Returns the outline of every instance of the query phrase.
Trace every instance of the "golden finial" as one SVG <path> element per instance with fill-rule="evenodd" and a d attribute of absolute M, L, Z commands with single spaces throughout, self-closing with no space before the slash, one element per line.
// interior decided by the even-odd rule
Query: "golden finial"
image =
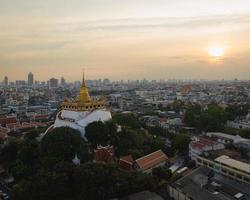
<path fill-rule="evenodd" d="M 85 79 L 84 74 L 84 70 L 83 68 L 83 72 L 82 83 L 82 87 L 86 87 Z"/>

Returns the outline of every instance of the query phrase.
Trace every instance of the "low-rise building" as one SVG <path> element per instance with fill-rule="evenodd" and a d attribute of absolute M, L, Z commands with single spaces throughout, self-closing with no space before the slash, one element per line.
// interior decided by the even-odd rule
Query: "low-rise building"
<path fill-rule="evenodd" d="M 0 126 L 3 126 L 4 127 L 9 124 L 13 124 L 17 123 L 17 121 L 16 117 L 11 116 L 8 116 L 0 118 Z"/>
<path fill-rule="evenodd" d="M 196 140 L 192 141 L 189 145 L 189 156 L 192 160 L 196 160 L 198 155 L 199 156 L 202 155 L 202 154 L 207 152 L 221 150 L 225 148 L 224 144 L 219 142 L 215 141 L 205 138 L 197 138 Z"/>
<path fill-rule="evenodd" d="M 124 156 L 119 159 L 118 164 L 120 170 L 121 168 L 121 170 L 129 172 L 133 170 L 133 166 L 134 162 L 133 157 L 130 155 L 126 155 L 128 156 Z"/>
<path fill-rule="evenodd" d="M 159 150 L 152 153 L 142 157 L 136 160 L 135 161 L 135 169 L 144 173 L 151 173 L 154 168 L 162 166 L 165 166 L 169 159 L 168 158 L 166 154 L 161 151 L 163 150 Z"/>
<path fill-rule="evenodd" d="M 168 187 L 169 196 L 175 200 L 236 200 L 234 199 L 243 200 L 250 200 L 250 188 L 248 184 L 238 182 L 229 178 L 213 172 L 210 168 L 203 166 L 196 169 L 190 173 L 171 184 Z"/>
<path fill-rule="evenodd" d="M 238 181 L 244 183 L 249 184 L 250 187 L 250 164 L 237 160 L 236 160 L 224 155 L 223 155 L 213 160 L 212 160 L 199 156 L 197 158 L 197 165 L 204 166 L 205 166 L 213 170 L 214 172 L 230 178 Z"/>
<path fill-rule="evenodd" d="M 250 150 L 250 140 L 242 137 L 238 135 L 232 135 L 224 133 L 218 132 L 208 132 L 206 135 L 209 137 L 216 139 L 217 141 L 222 143 L 225 144 L 233 144 L 233 145 L 241 148 L 248 149 Z"/>
<path fill-rule="evenodd" d="M 114 153 L 113 146 L 102 146 L 100 144 L 94 152 L 95 154 L 95 160 L 96 162 L 111 163 L 114 161 Z"/>

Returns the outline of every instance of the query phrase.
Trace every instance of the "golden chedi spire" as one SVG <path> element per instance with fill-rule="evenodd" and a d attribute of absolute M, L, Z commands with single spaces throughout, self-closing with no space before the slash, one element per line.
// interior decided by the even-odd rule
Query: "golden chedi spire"
<path fill-rule="evenodd" d="M 84 71 L 83 73 L 82 82 L 79 95 L 75 100 L 71 101 L 68 99 L 67 99 L 62 103 L 61 108 L 65 110 L 74 111 L 91 111 L 97 109 L 101 109 L 105 108 L 106 103 L 106 99 L 105 98 L 101 98 L 98 100 L 94 100 L 90 97 L 88 89 L 85 82 Z"/>
<path fill-rule="evenodd" d="M 80 103 L 84 103 L 92 101 L 91 100 L 88 90 L 88 89 L 85 82 L 84 71 L 83 74 L 82 82 L 80 90 L 79 99 Z"/>

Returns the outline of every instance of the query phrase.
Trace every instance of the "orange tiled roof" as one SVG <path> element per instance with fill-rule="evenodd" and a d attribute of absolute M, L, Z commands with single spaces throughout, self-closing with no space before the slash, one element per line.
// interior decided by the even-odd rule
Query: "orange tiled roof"
<path fill-rule="evenodd" d="M 122 170 L 127 171 L 131 171 L 133 167 L 133 163 L 134 161 L 131 155 L 126 155 L 128 156 L 124 156 L 119 159 L 119 163 L 117 164 L 119 164 L 119 168 Z"/>
<path fill-rule="evenodd" d="M 121 157 L 120 156 L 120 160 L 131 163 L 133 163 L 134 160 L 133 159 L 132 155 L 129 155 Z"/>
<path fill-rule="evenodd" d="M 16 130 L 14 129 L 18 130 L 27 129 L 38 127 L 46 126 L 46 124 L 45 123 L 37 122 L 31 122 L 29 123 L 25 122 L 21 124 L 19 123 L 12 124 L 8 124 L 6 127 L 12 130 Z"/>
<path fill-rule="evenodd" d="M 35 120 L 36 119 L 48 119 L 49 117 L 49 115 L 47 114 L 38 114 L 33 116 Z"/>
<path fill-rule="evenodd" d="M 157 165 L 163 162 L 166 162 L 168 159 L 167 155 L 162 152 L 162 150 L 157 150 L 159 151 L 156 151 L 152 153 L 140 158 L 135 161 L 141 170 L 145 171 L 146 170 L 152 168 Z"/>
<path fill-rule="evenodd" d="M 113 147 L 111 146 L 102 147 L 104 146 L 98 146 L 96 150 L 95 151 L 95 160 L 98 162 L 107 162 L 105 163 L 113 162 Z"/>

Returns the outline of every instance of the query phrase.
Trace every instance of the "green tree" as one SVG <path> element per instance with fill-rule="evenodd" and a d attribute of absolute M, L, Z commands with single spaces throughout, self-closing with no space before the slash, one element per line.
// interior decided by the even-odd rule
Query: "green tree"
<path fill-rule="evenodd" d="M 80 133 L 76 130 L 72 129 L 68 127 L 61 127 L 55 129 L 48 134 L 44 136 L 43 141 L 42 139 L 41 148 L 44 156 L 45 155 L 55 157 L 60 159 L 65 160 L 71 161 L 74 157 L 76 153 L 80 156 L 81 161 L 87 161 L 91 158 L 88 152 L 88 146 L 86 142 L 81 138 Z"/>
<path fill-rule="evenodd" d="M 236 117 L 241 116 L 246 116 L 248 113 L 248 111 L 250 108 L 249 104 L 244 104 L 242 105 L 230 105 L 224 110 L 226 111 L 228 115 L 228 119 L 230 120 L 234 120 Z"/>
<path fill-rule="evenodd" d="M 202 112 L 198 126 L 200 130 L 209 131 L 222 131 L 227 120 L 228 115 L 227 114 L 224 109 L 216 104 L 211 104 L 207 107 L 209 108 L 203 112 Z"/>
<path fill-rule="evenodd" d="M 177 134 L 173 139 L 172 144 L 173 148 L 180 153 L 184 153 L 189 151 L 188 150 L 189 144 L 191 140 L 189 136 L 185 134 Z"/>
<path fill-rule="evenodd" d="M 183 120 L 188 126 L 192 126 L 196 127 L 200 117 L 202 110 L 200 105 L 198 104 L 191 104 L 191 102 L 188 106 L 184 115 L 184 119 Z"/>
<path fill-rule="evenodd" d="M 250 139 L 250 129 L 242 129 L 241 131 L 240 129 L 239 135 L 244 138 Z"/>
<path fill-rule="evenodd" d="M 94 122 L 89 124 L 86 128 L 85 131 L 86 131 L 85 135 L 89 142 L 95 147 L 98 145 L 106 145 L 112 143 L 112 142 L 116 136 L 117 127 L 115 123 L 113 121 L 109 121 L 104 123 L 100 121 L 96 122 Z"/>
<path fill-rule="evenodd" d="M 183 109 L 184 105 L 182 101 L 178 100 L 175 100 L 172 104 L 171 106 L 174 111 L 179 112 Z"/>
<path fill-rule="evenodd" d="M 18 159 L 25 164 L 30 165 L 34 164 L 38 158 L 40 154 L 40 149 L 37 142 L 35 141 L 30 141 L 28 142 L 24 142 L 21 147 L 19 151 L 18 152 Z"/>
<path fill-rule="evenodd" d="M 130 127 L 135 129 L 140 128 L 141 128 L 141 124 L 138 118 L 133 113 L 129 113 L 127 114 L 115 114 L 113 117 L 113 121 L 118 124 L 124 126 Z"/>
<path fill-rule="evenodd" d="M 108 140 L 105 130 L 104 125 L 104 123 L 100 121 L 96 121 L 98 122 L 93 122 L 88 125 L 85 129 L 85 136 L 87 139 L 94 147 L 98 145 L 106 145 Z"/>
<path fill-rule="evenodd" d="M 1 156 L 0 158 L 2 162 L 8 162 L 15 161 L 17 158 L 19 145 L 20 145 L 18 141 L 16 140 L 11 140 L 8 144 L 8 145 L 3 148 L 1 152 Z"/>
<path fill-rule="evenodd" d="M 154 168 L 152 171 L 152 175 L 155 177 L 159 180 L 168 180 L 172 175 L 172 173 L 170 169 L 163 167 L 156 167 L 158 168 Z"/>

